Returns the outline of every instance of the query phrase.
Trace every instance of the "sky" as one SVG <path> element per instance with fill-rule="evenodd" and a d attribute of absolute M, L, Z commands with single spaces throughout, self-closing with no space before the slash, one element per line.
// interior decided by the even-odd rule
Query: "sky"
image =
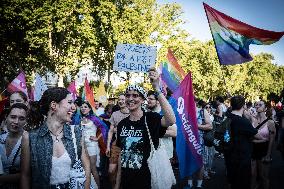
<path fill-rule="evenodd" d="M 188 31 L 192 38 L 197 39 L 203 41 L 211 40 L 212 36 L 210 30 L 206 16 L 203 6 L 203 2 L 204 2 L 215 9 L 236 19 L 246 23 L 253 26 L 263 29 L 280 32 L 284 30 L 284 0 L 202 0 L 158 0 L 159 4 L 169 3 L 173 3 L 175 2 L 181 5 L 183 12 L 182 19 L 187 23 L 182 27 Z M 284 35 L 279 41 L 271 45 L 250 45 L 250 54 L 257 54 L 261 52 L 265 52 L 273 55 L 275 60 L 274 59 L 273 63 L 284 66 Z"/>

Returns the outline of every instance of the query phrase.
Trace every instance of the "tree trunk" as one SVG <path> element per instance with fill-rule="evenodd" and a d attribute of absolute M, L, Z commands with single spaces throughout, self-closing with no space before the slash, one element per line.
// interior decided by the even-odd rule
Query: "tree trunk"
<path fill-rule="evenodd" d="M 64 87 L 63 77 L 64 76 L 60 74 L 58 77 L 58 87 Z"/>

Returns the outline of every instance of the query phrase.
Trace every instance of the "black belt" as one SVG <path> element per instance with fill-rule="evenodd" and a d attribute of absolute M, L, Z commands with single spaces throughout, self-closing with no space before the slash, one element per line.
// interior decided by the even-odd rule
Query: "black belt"
<path fill-rule="evenodd" d="M 59 184 L 51 185 L 51 189 L 69 189 L 69 183 L 65 183 L 63 184 Z"/>

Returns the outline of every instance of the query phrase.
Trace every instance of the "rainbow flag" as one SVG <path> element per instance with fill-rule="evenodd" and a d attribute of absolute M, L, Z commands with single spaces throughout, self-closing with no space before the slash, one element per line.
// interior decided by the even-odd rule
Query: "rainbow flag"
<path fill-rule="evenodd" d="M 89 83 L 86 77 L 85 80 L 84 86 L 85 92 L 85 100 L 89 102 L 92 107 L 93 110 L 95 110 L 95 106 L 94 97 L 93 91 L 89 85 Z"/>
<path fill-rule="evenodd" d="M 264 45 L 268 45 L 277 42 L 284 34 L 284 32 L 275 32 L 257 28 L 242 22 L 214 9 L 207 4 L 203 3 L 213 38 L 215 45 L 220 64 L 223 65 L 231 65 L 244 63 L 253 60 L 249 52 L 249 44 Z"/>
<path fill-rule="evenodd" d="M 161 63 L 161 77 L 162 81 L 166 84 L 169 89 L 174 92 L 179 86 L 180 82 L 183 80 L 186 75 L 184 71 L 179 64 L 176 58 L 175 58 L 171 49 L 168 49 L 167 59 L 168 60 Z"/>

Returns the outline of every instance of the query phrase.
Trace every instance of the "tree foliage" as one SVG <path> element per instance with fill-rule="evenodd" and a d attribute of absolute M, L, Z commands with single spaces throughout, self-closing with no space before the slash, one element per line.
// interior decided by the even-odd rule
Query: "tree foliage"
<path fill-rule="evenodd" d="M 44 73 L 48 71 L 52 71 L 62 76 L 70 75 L 74 77 L 81 65 L 88 64 L 93 65 L 94 71 L 101 78 L 107 74 L 109 81 L 111 74 L 116 72 L 112 70 L 115 47 L 119 43 L 155 45 L 159 48 L 157 63 L 163 61 L 166 57 L 167 49 L 170 47 L 186 72 L 192 72 L 195 95 L 205 99 L 212 99 L 215 95 L 234 94 L 242 94 L 251 99 L 261 96 L 266 97 L 269 92 L 279 93 L 284 84 L 284 68 L 273 64 L 273 55 L 264 53 L 255 55 L 253 61 L 245 64 L 230 66 L 220 66 L 213 41 L 203 42 L 190 39 L 190 34 L 181 27 L 184 23 L 181 17 L 183 13 L 179 4 L 175 3 L 160 5 L 154 0 L 58 0 L 54 1 L 48 0 L 2 0 L 0 10 L 0 62 L 1 66 L 0 73 L 5 78 L 0 81 L 0 88 L 5 88 L 10 81 L 15 77 L 20 69 L 25 70 L 29 81 L 33 72 Z M 127 79 L 131 78 L 131 74 L 127 74 Z M 111 83 L 107 84 L 111 88 Z"/>
<path fill-rule="evenodd" d="M 270 54 L 262 53 L 254 56 L 254 60 L 250 62 L 238 65 L 223 66 L 219 64 L 218 58 L 216 52 L 213 41 L 204 42 L 196 41 L 190 41 L 182 48 L 178 47 L 175 51 L 175 55 L 186 72 L 192 71 L 192 76 L 195 94 L 201 98 L 208 99 L 212 99 L 218 95 L 234 95 L 238 94 L 243 95 L 248 99 L 253 100 L 259 97 L 266 99 L 269 93 L 273 92 L 279 94 L 284 85 L 283 76 L 284 78 L 283 66 L 279 66 L 272 63 L 274 57 Z"/>

